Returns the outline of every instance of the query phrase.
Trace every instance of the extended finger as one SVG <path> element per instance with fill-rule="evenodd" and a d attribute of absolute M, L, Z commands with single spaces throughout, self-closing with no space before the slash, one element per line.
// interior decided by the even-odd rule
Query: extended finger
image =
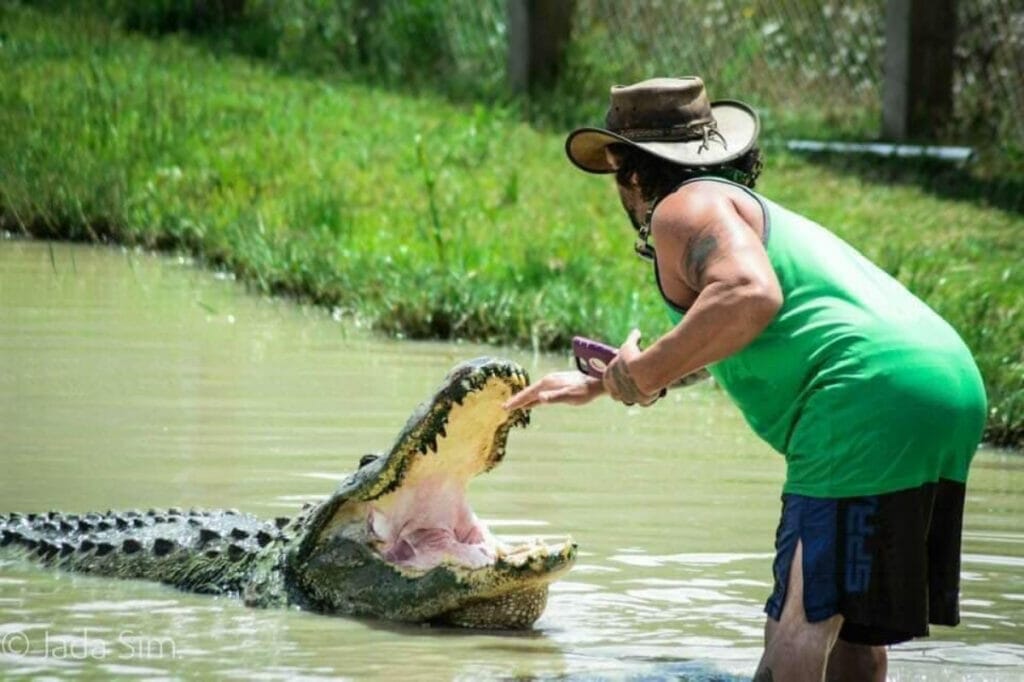
<path fill-rule="evenodd" d="M 534 384 L 513 396 L 503 404 L 503 409 L 510 411 L 516 409 L 529 407 L 536 403 L 540 387 L 538 384 Z"/>
<path fill-rule="evenodd" d="M 627 338 L 623 344 L 623 347 L 629 346 L 634 348 L 639 349 L 639 343 L 641 339 L 642 335 L 641 331 L 635 328 L 628 334 Z"/>

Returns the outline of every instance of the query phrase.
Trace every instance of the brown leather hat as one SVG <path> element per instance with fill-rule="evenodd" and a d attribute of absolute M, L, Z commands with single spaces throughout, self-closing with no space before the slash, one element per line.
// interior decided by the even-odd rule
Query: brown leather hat
<path fill-rule="evenodd" d="M 567 138 L 566 151 L 571 161 L 582 170 L 593 173 L 611 173 L 616 169 L 605 151 L 609 144 L 625 143 L 684 166 L 708 166 L 730 161 L 746 153 L 756 142 L 759 131 L 759 120 L 752 108 L 742 102 L 731 100 L 708 101 L 703 81 L 698 77 L 656 78 L 625 86 L 612 86 L 611 91 L 611 104 L 606 116 L 606 128 L 585 127 L 573 131 Z"/>

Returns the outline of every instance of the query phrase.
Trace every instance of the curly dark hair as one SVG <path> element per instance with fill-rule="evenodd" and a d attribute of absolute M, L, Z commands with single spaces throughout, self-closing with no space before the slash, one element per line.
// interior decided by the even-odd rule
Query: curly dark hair
<path fill-rule="evenodd" d="M 723 164 L 698 167 L 679 165 L 648 153 L 636 147 L 622 143 L 609 145 L 609 151 L 617 160 L 616 180 L 620 185 L 627 186 L 632 176 L 636 175 L 641 193 L 645 200 L 654 202 L 670 193 L 684 181 L 703 176 L 721 177 L 753 189 L 763 166 L 762 153 L 756 145 L 740 157 Z"/>

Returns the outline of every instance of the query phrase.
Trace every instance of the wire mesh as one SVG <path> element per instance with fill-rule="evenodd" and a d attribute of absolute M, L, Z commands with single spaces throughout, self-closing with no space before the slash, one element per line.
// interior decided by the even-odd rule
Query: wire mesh
<path fill-rule="evenodd" d="M 864 139 L 879 136 L 885 71 L 886 0 L 548 0 L 574 2 L 573 27 L 561 76 L 544 104 L 530 104 L 560 123 L 595 121 L 604 113 L 609 85 L 659 75 L 703 75 L 712 97 L 744 99 L 760 109 L 766 133 L 789 137 Z M 383 84 L 420 87 L 462 97 L 486 100 L 507 97 L 506 72 L 508 47 L 507 0 L 156 0 L 152 3 L 119 2 L 130 26 L 161 30 L 196 29 L 195 23 L 216 22 L 215 29 L 244 27 L 238 42 L 247 51 L 291 65 L 339 70 Z M 1024 0 L 958 0 L 958 34 L 955 45 L 954 112 L 941 141 L 1000 146 L 1024 159 L 1024 21 Z"/>
<path fill-rule="evenodd" d="M 576 0 L 566 67 L 558 87 L 564 117 L 598 119 L 606 105 L 608 86 L 653 76 L 699 74 L 705 77 L 712 97 L 744 99 L 759 108 L 768 132 L 790 137 L 873 138 L 879 135 L 884 79 L 886 0 L 712 0 L 704 1 L 658 0 Z M 954 112 L 943 142 L 1000 145 L 1024 151 L 1024 60 L 1024 0 L 959 0 L 958 35 L 955 49 Z M 441 88 L 468 95 L 501 96 L 507 57 L 506 0 L 448 0 L 434 3 L 441 25 L 427 51 L 434 59 L 416 59 L 417 51 L 391 51 L 413 61 L 383 65 L 391 77 L 430 70 L 430 78 Z M 395 28 L 409 18 L 409 1 L 382 0 L 376 19 L 390 26 L 377 34 L 381 41 L 409 38 L 409 33 Z"/>

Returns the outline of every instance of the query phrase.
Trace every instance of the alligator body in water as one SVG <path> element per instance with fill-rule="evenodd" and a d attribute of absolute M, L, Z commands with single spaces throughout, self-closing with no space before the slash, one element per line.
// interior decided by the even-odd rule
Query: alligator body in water
<path fill-rule="evenodd" d="M 307 505 L 297 517 L 266 520 L 234 511 L 160 510 L 76 514 L 56 512 L 0 515 L 0 556 L 20 556 L 56 568 L 101 576 L 154 580 L 199 593 L 239 595 L 252 606 L 296 606 L 321 613 L 375 617 L 412 622 L 435 622 L 468 627 L 509 629 L 530 627 L 545 608 L 548 585 L 571 567 L 577 551 L 570 540 L 550 547 L 538 541 L 511 547 L 497 540 L 471 510 L 465 494 L 469 479 L 496 466 L 502 460 L 510 427 L 529 423 L 526 411 L 505 412 L 501 404 L 529 382 L 523 369 L 511 362 L 482 358 L 454 367 L 433 397 L 416 409 L 388 453 L 363 456 L 358 469 L 344 480 L 334 494 L 318 504 Z"/>

